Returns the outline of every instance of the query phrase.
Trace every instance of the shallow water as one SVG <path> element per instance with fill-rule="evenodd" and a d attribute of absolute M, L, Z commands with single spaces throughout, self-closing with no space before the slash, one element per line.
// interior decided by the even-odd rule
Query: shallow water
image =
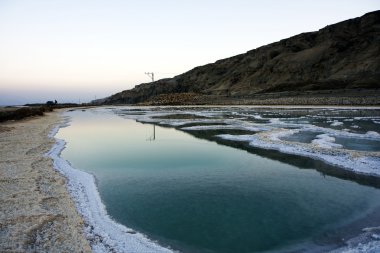
<path fill-rule="evenodd" d="M 74 167 L 96 175 L 100 194 L 109 214 L 117 221 L 136 230 L 144 233 L 161 244 L 185 252 L 256 252 L 281 249 L 298 245 L 303 249 L 315 246 L 316 242 L 329 241 L 329 246 L 335 242 L 325 236 L 377 209 L 380 202 L 380 191 L 376 188 L 321 174 L 317 171 L 285 162 L 288 155 L 282 154 L 280 159 L 267 158 L 271 156 L 254 154 L 195 137 L 187 133 L 171 128 L 139 123 L 134 120 L 118 117 L 109 110 L 88 110 L 68 113 L 72 118 L 71 126 L 60 130 L 57 137 L 65 139 L 68 144 L 62 154 Z"/>

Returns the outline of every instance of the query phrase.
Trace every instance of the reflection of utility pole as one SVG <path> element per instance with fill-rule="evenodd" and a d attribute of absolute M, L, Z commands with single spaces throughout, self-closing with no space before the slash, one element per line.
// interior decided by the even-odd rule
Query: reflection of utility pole
<path fill-rule="evenodd" d="M 152 141 L 155 141 L 155 126 L 153 123 L 153 136 L 152 136 L 146 140 Z"/>
<path fill-rule="evenodd" d="M 152 72 L 145 72 L 145 74 L 149 76 L 151 79 L 153 83 L 154 81 L 154 73 Z"/>

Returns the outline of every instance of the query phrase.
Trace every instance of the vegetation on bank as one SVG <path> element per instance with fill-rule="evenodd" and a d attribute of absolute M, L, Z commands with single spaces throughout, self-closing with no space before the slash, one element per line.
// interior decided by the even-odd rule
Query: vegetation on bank
<path fill-rule="evenodd" d="M 20 120 L 28 117 L 35 116 L 40 116 L 44 115 L 45 112 L 50 112 L 56 109 L 64 108 L 82 106 L 77 104 L 65 103 L 67 104 L 56 104 L 52 105 L 40 104 L 26 104 L 25 106 L 21 107 L 4 107 L 0 108 L 0 122 L 2 122 L 10 120 Z"/>

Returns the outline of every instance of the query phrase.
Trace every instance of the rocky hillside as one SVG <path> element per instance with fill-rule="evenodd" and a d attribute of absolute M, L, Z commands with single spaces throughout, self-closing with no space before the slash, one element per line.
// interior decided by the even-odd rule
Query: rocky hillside
<path fill-rule="evenodd" d="M 287 92 L 301 92 L 333 90 L 371 89 L 375 91 L 380 88 L 380 11 L 375 11 L 358 18 L 348 20 L 326 27 L 315 32 L 303 33 L 250 51 L 246 53 L 195 68 L 187 72 L 169 79 L 164 79 L 151 83 L 143 83 L 130 90 L 126 90 L 106 98 L 105 104 L 131 104 L 152 101 L 156 97 L 162 97 L 162 94 L 185 93 L 197 94 L 201 96 L 219 96 L 231 99 L 257 97 L 266 94 L 283 94 Z"/>

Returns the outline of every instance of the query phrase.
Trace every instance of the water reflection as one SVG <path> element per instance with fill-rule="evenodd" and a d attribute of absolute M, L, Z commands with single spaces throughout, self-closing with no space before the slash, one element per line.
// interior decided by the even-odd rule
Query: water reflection
<path fill-rule="evenodd" d="M 151 141 L 155 141 L 156 137 L 156 134 L 155 125 L 153 125 L 153 132 L 151 136 L 152 137 L 150 137 L 146 140 Z"/>
<path fill-rule="evenodd" d="M 100 193 L 110 215 L 118 221 L 146 234 L 150 237 L 183 252 L 257 252 L 281 248 L 306 242 L 311 247 L 316 246 L 313 241 L 328 241 L 332 246 L 336 241 L 326 240 L 324 235 L 329 232 L 337 232 L 341 228 L 375 210 L 380 200 L 379 190 L 327 175 L 323 176 L 315 170 L 327 171 L 334 168 L 317 161 L 260 149 L 249 148 L 243 143 L 237 143 L 215 139 L 213 131 L 192 131 L 188 133 L 171 128 L 139 123 L 113 115 L 109 112 L 89 112 L 83 113 L 72 112 L 73 121 L 71 126 L 61 130 L 58 137 L 67 140 L 67 147 L 61 154 L 76 167 L 94 174 L 97 178 Z M 226 129 L 224 133 L 235 131 Z M 147 141 L 153 136 L 154 141 Z"/>

